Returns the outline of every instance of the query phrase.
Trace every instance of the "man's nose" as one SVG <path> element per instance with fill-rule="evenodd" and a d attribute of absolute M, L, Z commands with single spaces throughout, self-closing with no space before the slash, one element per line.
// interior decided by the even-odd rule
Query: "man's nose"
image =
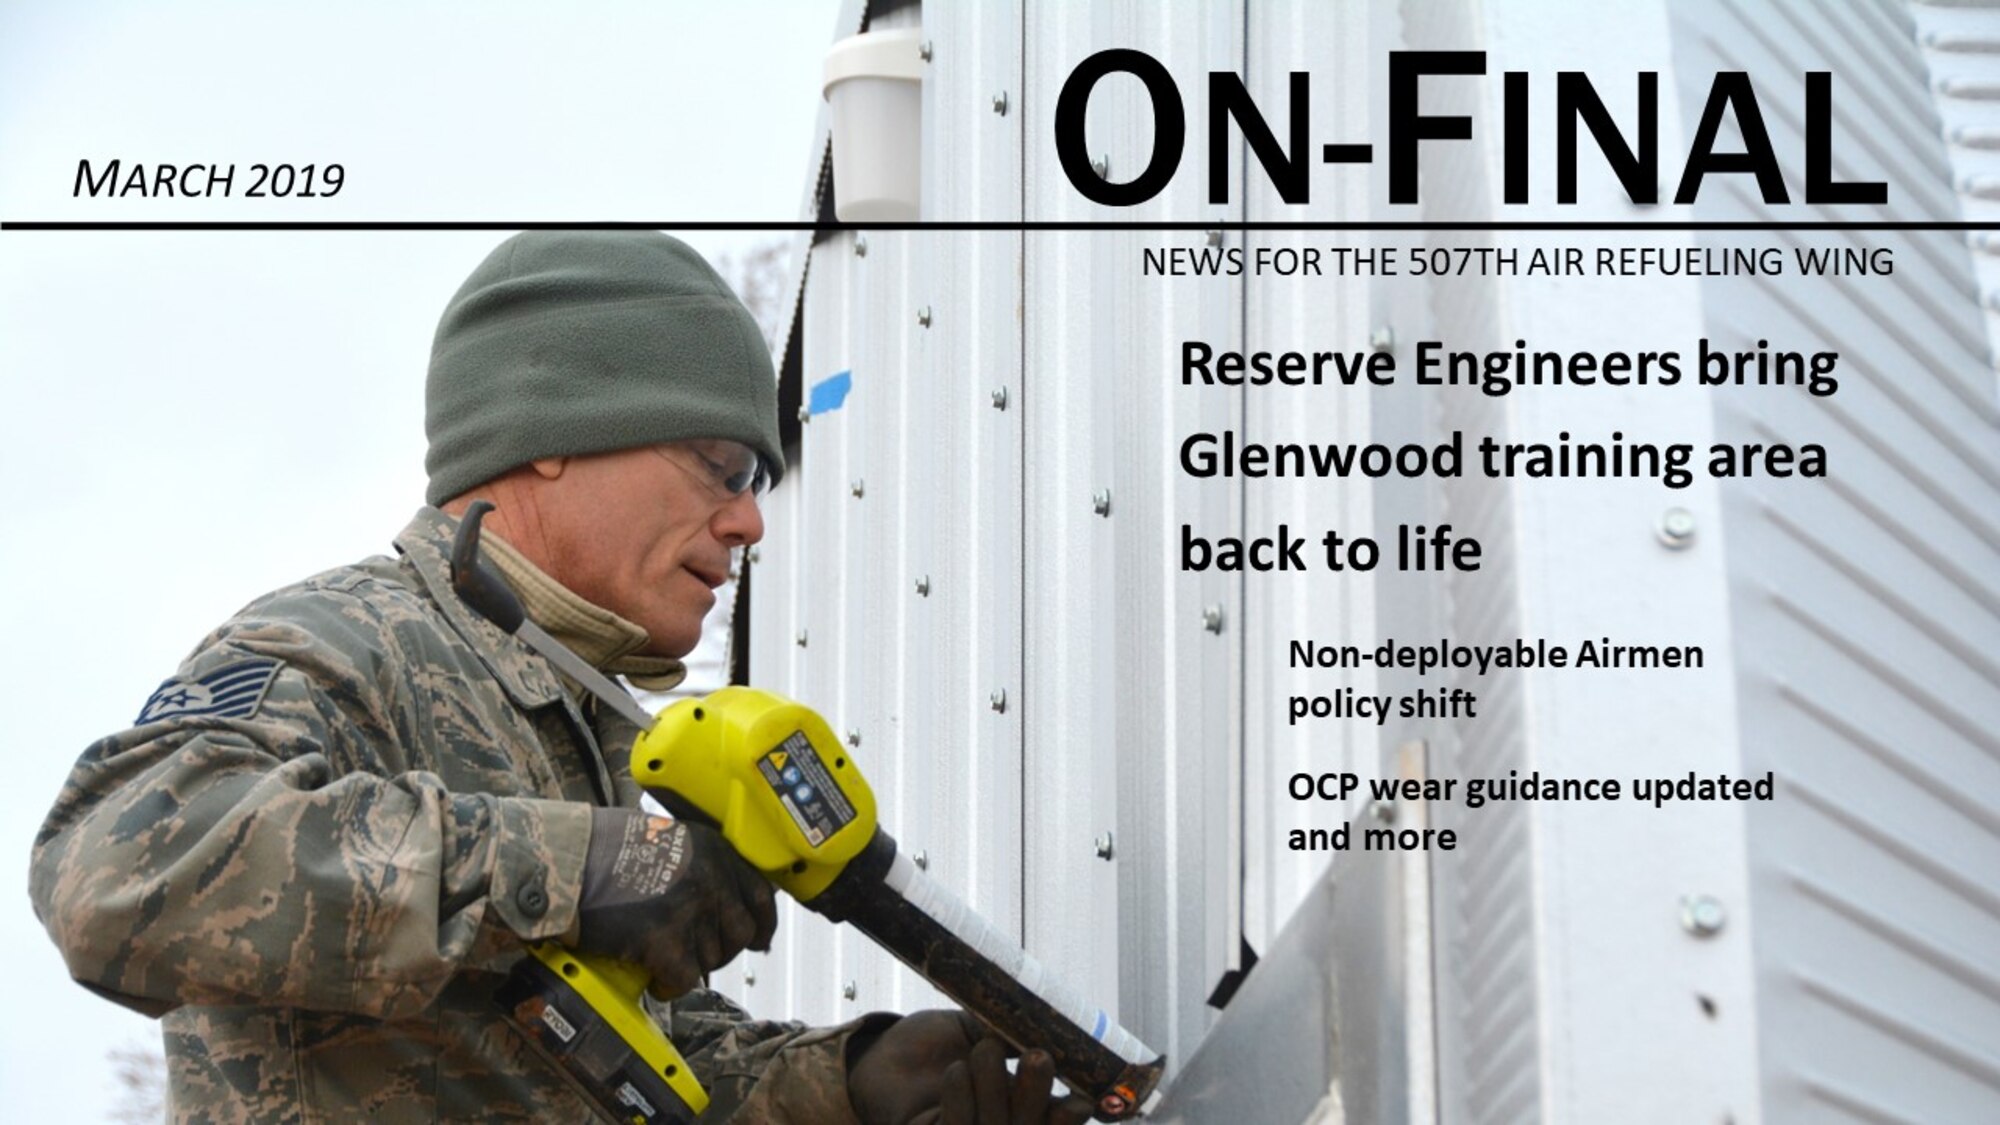
<path fill-rule="evenodd" d="M 756 497 L 747 491 L 732 498 L 718 509 L 711 523 L 711 531 L 720 542 L 730 546 L 745 546 L 759 542 L 764 535 L 764 523 Z"/>

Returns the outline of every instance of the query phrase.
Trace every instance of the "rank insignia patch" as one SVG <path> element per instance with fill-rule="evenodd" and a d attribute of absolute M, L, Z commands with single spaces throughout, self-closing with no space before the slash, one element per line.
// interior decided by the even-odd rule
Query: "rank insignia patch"
<path fill-rule="evenodd" d="M 146 702 L 134 723 L 140 725 L 170 718 L 198 716 L 228 718 L 247 718 L 254 714 L 281 666 L 279 660 L 255 658 L 228 665 L 194 680 L 175 678 L 164 682 Z"/>

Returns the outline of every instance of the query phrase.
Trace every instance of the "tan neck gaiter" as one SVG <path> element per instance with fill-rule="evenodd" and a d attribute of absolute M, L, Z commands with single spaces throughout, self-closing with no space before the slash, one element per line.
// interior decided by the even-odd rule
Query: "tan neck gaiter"
<path fill-rule="evenodd" d="M 482 538 L 482 546 L 520 599 L 526 616 L 592 666 L 607 673 L 624 676 L 636 686 L 646 691 L 665 691 L 678 684 L 685 676 L 685 666 L 677 659 L 642 654 L 650 635 L 642 627 L 586 600 L 553 579 L 490 530 Z"/>

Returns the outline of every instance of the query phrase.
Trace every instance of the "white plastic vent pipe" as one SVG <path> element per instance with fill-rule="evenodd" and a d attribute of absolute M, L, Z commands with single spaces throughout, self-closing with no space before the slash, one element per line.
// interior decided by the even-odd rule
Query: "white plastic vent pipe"
<path fill-rule="evenodd" d="M 841 221 L 915 221 L 919 215 L 921 126 L 921 82 L 924 64 L 920 54 L 921 29 L 908 28 L 864 33 L 835 42 L 825 57 L 824 94 L 830 105 L 836 216 Z"/>

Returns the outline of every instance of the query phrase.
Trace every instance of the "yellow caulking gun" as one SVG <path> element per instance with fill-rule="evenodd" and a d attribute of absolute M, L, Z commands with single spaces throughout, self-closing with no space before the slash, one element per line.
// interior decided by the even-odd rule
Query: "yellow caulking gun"
<path fill-rule="evenodd" d="M 736 686 L 671 705 L 655 719 L 622 689 L 527 619 L 512 589 L 479 559 L 479 528 L 490 503 L 475 500 L 461 520 L 451 556 L 452 582 L 462 599 L 501 629 L 513 634 L 643 731 L 630 754 L 631 775 L 675 816 L 714 825 L 748 863 L 810 910 L 857 928 L 1017 1048 L 1045 1050 L 1068 1088 L 1091 1099 L 1102 1121 L 1135 1116 L 1159 1081 L 1165 1060 L 1077 994 L 1055 982 L 1032 957 L 917 867 L 878 824 L 872 790 L 822 717 L 799 703 Z M 692 1122 L 709 1101 L 687 1064 L 640 1004 L 647 976 L 635 967 L 541 943 L 531 947 L 498 995 L 517 1025 L 602 1113 L 634 1125 Z"/>

